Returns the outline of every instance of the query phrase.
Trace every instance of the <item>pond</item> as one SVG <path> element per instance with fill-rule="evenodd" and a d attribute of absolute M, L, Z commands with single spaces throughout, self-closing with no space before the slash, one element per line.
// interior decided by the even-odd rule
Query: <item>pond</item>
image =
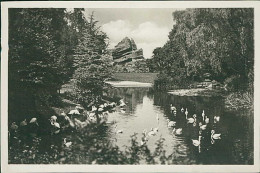
<path fill-rule="evenodd" d="M 181 164 L 185 165 L 194 164 L 253 164 L 253 116 L 246 111 L 229 111 L 225 109 L 224 101 L 222 97 L 182 96 L 177 96 L 166 93 L 153 92 L 151 87 L 121 87 L 109 90 L 109 96 L 122 98 L 126 105 L 121 107 L 117 106 L 114 112 L 109 113 L 106 126 L 94 130 L 95 134 L 91 136 L 91 139 L 84 137 L 87 131 L 76 132 L 75 130 L 71 131 L 62 131 L 56 135 L 39 135 L 31 137 L 23 137 L 22 142 L 12 139 L 9 143 L 9 163 L 73 163 L 88 164 L 86 158 L 92 157 L 99 158 L 105 158 L 107 153 L 107 160 L 112 159 L 111 155 L 102 149 L 92 149 L 92 145 L 106 144 L 103 147 L 110 144 L 114 146 L 118 146 L 117 154 L 125 150 L 126 146 L 130 147 L 130 136 L 136 134 L 136 139 L 139 146 L 144 141 L 152 152 L 157 149 L 155 143 L 164 138 L 163 147 L 166 156 L 173 155 L 172 164 Z M 73 147 L 67 148 L 63 145 L 64 138 L 70 139 Z M 187 123 L 185 111 L 187 114 L 187 118 L 191 118 L 196 113 L 196 121 L 192 123 Z M 212 130 L 217 134 L 221 134 L 219 139 L 212 136 Z M 168 121 L 172 121 L 176 122 L 175 127 L 170 127 Z M 176 109 L 176 117 L 171 109 L 171 103 Z M 203 125 L 207 124 L 205 130 L 200 130 L 201 121 Z M 107 163 L 120 164 L 116 160 Z M 205 124 L 205 118 L 209 118 L 209 122 Z M 219 117 L 219 119 L 214 121 L 214 116 Z M 145 133 L 146 140 L 141 140 Z M 203 120 L 202 116 L 203 110 L 205 115 Z M 98 160 L 91 163 L 98 164 Z"/>
<path fill-rule="evenodd" d="M 143 130 L 150 131 L 151 128 L 159 128 L 157 135 L 149 137 L 147 144 L 151 149 L 155 149 L 156 145 L 154 145 L 159 138 L 164 138 L 164 148 L 168 155 L 174 153 L 176 160 L 176 164 L 252 164 L 253 156 L 253 121 L 252 116 L 249 116 L 247 111 L 231 112 L 225 109 L 224 100 L 222 97 L 180 96 L 173 95 L 166 93 L 155 93 L 151 92 L 151 88 L 115 88 L 110 92 L 111 96 L 117 96 L 123 99 L 126 103 L 125 111 L 118 110 L 109 116 L 109 121 L 117 122 L 111 128 L 121 129 L 124 132 L 120 134 L 111 133 L 110 135 L 116 138 L 116 144 L 121 147 L 129 145 L 129 136 L 137 132 L 138 141 L 141 141 Z M 200 129 L 199 122 L 202 118 L 203 109 L 205 114 L 210 120 L 206 130 L 199 133 Z M 187 124 L 185 113 L 181 111 L 182 108 L 188 111 L 188 118 L 195 114 L 197 115 L 197 123 Z M 175 129 L 182 128 L 182 134 L 178 135 L 173 132 L 174 127 L 168 127 L 168 120 L 176 122 Z M 215 134 L 221 134 L 221 139 L 211 141 L 211 130 L 215 130 Z M 193 145 L 192 139 L 197 140 L 201 134 L 201 143 L 199 147 Z M 170 105 L 176 106 L 177 112 L 176 116 L 171 112 Z M 220 120 L 214 123 L 214 116 L 219 116 Z"/>

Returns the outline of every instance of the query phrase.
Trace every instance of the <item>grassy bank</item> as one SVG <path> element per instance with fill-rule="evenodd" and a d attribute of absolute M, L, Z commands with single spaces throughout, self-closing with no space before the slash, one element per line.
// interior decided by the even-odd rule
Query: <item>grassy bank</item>
<path fill-rule="evenodd" d="M 121 81 L 133 81 L 147 83 L 154 83 L 154 80 L 157 79 L 157 74 L 159 73 L 115 73 L 112 78 L 112 80 Z"/>

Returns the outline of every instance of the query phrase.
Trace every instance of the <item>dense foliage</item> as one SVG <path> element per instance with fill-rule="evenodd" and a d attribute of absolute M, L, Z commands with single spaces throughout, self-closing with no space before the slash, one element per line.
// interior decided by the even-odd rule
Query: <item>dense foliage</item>
<path fill-rule="evenodd" d="M 103 70 L 108 67 L 105 56 L 106 44 L 106 35 L 100 32 L 92 15 L 89 21 L 85 18 L 84 9 L 9 9 L 9 92 L 9 117 L 10 122 L 26 118 L 37 117 L 40 121 L 55 113 L 50 107 L 59 103 L 59 92 L 63 84 L 68 83 L 71 79 L 75 79 L 77 88 L 80 95 L 77 95 L 79 101 L 85 100 L 93 100 L 92 96 L 84 94 L 89 91 L 96 92 L 100 95 L 102 89 L 104 85 L 104 80 L 109 74 L 107 70 Z"/>
<path fill-rule="evenodd" d="M 191 82 L 203 80 L 203 74 L 210 73 L 213 79 L 226 84 L 228 89 L 235 90 L 243 90 L 248 88 L 252 88 L 253 79 L 254 51 L 254 39 L 253 30 L 254 26 L 253 19 L 253 9 L 247 8 L 242 9 L 189 9 L 182 11 L 177 11 L 172 14 L 176 23 L 169 34 L 169 39 L 163 47 L 155 49 L 153 53 L 153 58 L 150 63 L 150 69 L 154 69 L 160 72 L 159 78 L 157 82 L 157 89 L 165 89 L 183 87 L 187 87 Z"/>
<path fill-rule="evenodd" d="M 107 85 L 104 81 L 111 77 L 112 68 L 112 64 L 111 59 L 107 53 L 106 49 L 107 45 L 106 41 L 107 37 L 105 33 L 104 33 L 96 26 L 97 22 L 94 18 L 93 14 L 92 14 L 86 27 L 83 31 L 83 35 L 80 39 L 78 44 L 75 50 L 74 61 L 74 65 L 76 69 L 74 75 L 73 73 L 73 78 L 75 86 L 74 92 L 76 100 L 84 106 L 88 106 L 91 104 L 97 104 L 101 102 L 103 94 Z"/>
<path fill-rule="evenodd" d="M 44 110 L 48 111 L 47 106 L 54 98 L 63 81 L 64 81 L 62 77 L 64 72 L 61 61 L 66 61 L 67 56 L 62 52 L 66 51 L 62 47 L 62 33 L 65 22 L 63 19 L 64 15 L 64 9 L 11 9 L 9 12 L 9 86 L 9 110 L 10 118 L 15 117 L 19 119 L 37 114 L 37 107 L 44 105 Z"/>

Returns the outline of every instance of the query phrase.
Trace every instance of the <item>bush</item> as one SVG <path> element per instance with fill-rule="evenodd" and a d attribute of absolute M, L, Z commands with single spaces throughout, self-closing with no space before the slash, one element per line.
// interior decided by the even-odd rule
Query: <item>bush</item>
<path fill-rule="evenodd" d="M 225 104 L 227 108 L 232 109 L 236 109 L 236 110 L 245 108 L 248 109 L 253 110 L 254 105 L 254 97 L 253 93 L 246 91 L 248 92 L 236 92 L 229 95 L 227 97 L 225 100 Z"/>

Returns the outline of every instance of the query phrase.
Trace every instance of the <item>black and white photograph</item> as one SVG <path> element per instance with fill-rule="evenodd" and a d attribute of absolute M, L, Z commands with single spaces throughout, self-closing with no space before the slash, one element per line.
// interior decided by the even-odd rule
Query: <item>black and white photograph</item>
<path fill-rule="evenodd" d="M 151 2 L 149 8 L 145 5 L 136 7 L 132 5 L 127 8 L 127 2 L 122 2 L 122 7 L 105 3 L 101 6 L 85 3 L 81 7 L 79 2 L 75 7 L 68 3 L 64 6 L 38 5 L 28 6 L 13 2 L 9 5 L 7 1 L 2 5 L 5 21 L 2 25 L 8 32 L 4 36 L 2 27 L 1 92 L 1 140 L 5 150 L 1 146 L 2 156 L 7 166 L 34 165 L 77 165 L 128 165 L 131 171 L 131 165 L 206 166 L 247 166 L 255 171 L 259 166 L 259 120 L 256 121 L 255 111 L 257 107 L 256 96 L 256 37 L 256 15 L 256 4 L 224 7 L 204 6 L 190 7 L 188 2 L 184 5 L 163 5 L 159 7 L 157 2 Z"/>

